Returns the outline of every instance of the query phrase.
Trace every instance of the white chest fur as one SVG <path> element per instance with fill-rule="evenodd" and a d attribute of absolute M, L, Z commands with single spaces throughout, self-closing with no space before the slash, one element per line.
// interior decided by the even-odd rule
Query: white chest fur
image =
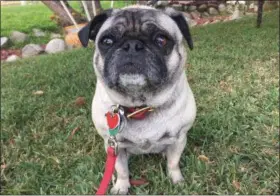
<path fill-rule="evenodd" d="M 117 134 L 117 138 L 120 148 L 125 148 L 130 152 L 135 154 L 144 153 L 158 153 L 165 149 L 166 146 L 175 142 L 183 134 L 184 136 L 192 125 L 194 121 L 196 113 L 196 106 L 193 94 L 187 82 L 185 75 L 182 75 L 176 86 L 169 92 L 164 94 L 166 100 L 169 100 L 161 107 L 157 108 L 144 119 L 142 120 L 127 120 L 123 129 Z M 106 143 L 109 136 L 107 124 L 104 114 L 109 111 L 111 106 L 119 103 L 115 103 L 106 92 L 106 90 L 102 84 L 98 83 L 92 104 L 92 118 L 98 133 L 102 136 Z M 164 98 L 154 98 L 159 100 L 159 102 Z"/>

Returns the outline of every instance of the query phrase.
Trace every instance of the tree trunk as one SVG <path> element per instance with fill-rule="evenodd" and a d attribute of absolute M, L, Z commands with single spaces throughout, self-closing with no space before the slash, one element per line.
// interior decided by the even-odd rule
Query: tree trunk
<path fill-rule="evenodd" d="M 257 28 L 260 28 L 262 22 L 263 8 L 264 0 L 258 0 L 258 9 L 257 13 L 258 11 L 257 18 Z"/>
<path fill-rule="evenodd" d="M 73 23 L 66 12 L 63 7 L 59 1 L 51 1 L 45 0 L 41 2 L 44 3 L 48 8 L 52 10 L 55 15 L 57 16 L 57 20 L 58 24 L 62 26 L 62 27 L 69 26 L 73 25 Z M 78 24 L 86 22 L 86 20 L 80 13 L 75 10 L 64 0 L 65 3 L 69 11 Z"/>
<path fill-rule="evenodd" d="M 100 0 L 94 0 L 95 5 L 96 15 L 100 14 L 103 10 L 101 4 Z"/>

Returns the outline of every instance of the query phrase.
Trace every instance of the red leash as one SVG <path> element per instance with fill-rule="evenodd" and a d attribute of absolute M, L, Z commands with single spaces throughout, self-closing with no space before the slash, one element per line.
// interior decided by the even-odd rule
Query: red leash
<path fill-rule="evenodd" d="M 114 170 L 116 159 L 117 157 L 115 153 L 115 149 L 111 146 L 107 148 L 107 157 L 105 166 L 105 170 L 104 175 L 100 184 L 99 188 L 96 193 L 96 195 L 105 195 L 109 184 L 111 180 L 112 176 L 114 172 Z"/>
<path fill-rule="evenodd" d="M 121 119 L 124 114 L 120 111 L 120 107 L 118 106 L 114 106 L 111 111 L 110 111 L 105 114 L 107 121 L 107 122 L 109 129 L 109 134 L 110 136 L 108 142 L 109 146 L 107 149 L 107 157 L 105 167 L 105 171 L 102 180 L 98 189 L 96 193 L 96 195 L 105 195 L 108 187 L 113 175 L 118 151 L 118 144 L 116 139 L 116 135 L 119 131 L 120 129 Z M 128 118 L 132 118 L 137 120 L 141 120 L 145 117 L 147 112 L 150 112 L 154 109 L 150 107 L 144 107 L 140 108 L 128 108 L 128 112 L 129 112 L 126 117 Z"/>

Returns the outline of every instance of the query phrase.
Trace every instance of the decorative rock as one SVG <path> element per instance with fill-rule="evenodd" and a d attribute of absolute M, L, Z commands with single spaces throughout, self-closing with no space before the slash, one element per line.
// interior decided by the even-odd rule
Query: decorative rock
<path fill-rule="evenodd" d="M 198 7 L 198 11 L 203 12 L 207 10 L 207 5 L 205 4 L 203 4 Z"/>
<path fill-rule="evenodd" d="M 190 27 L 196 26 L 197 24 L 197 22 L 195 20 L 189 19 L 188 24 Z"/>
<path fill-rule="evenodd" d="M 13 62 L 21 58 L 16 55 L 10 55 L 6 60 L 6 62 Z"/>
<path fill-rule="evenodd" d="M 192 11 L 194 12 L 190 12 L 191 18 L 195 20 L 199 19 L 200 17 L 200 13 L 197 11 Z"/>
<path fill-rule="evenodd" d="M 235 8 L 235 10 L 231 16 L 230 15 L 230 20 L 233 20 L 240 19 L 240 12 L 238 8 Z"/>
<path fill-rule="evenodd" d="M 187 20 L 192 18 L 190 14 L 186 12 L 182 12 L 185 17 L 186 19 L 187 17 Z"/>
<path fill-rule="evenodd" d="M 217 9 L 213 7 L 209 7 L 208 9 L 208 13 L 211 15 L 218 15 L 219 13 Z"/>
<path fill-rule="evenodd" d="M 21 43 L 27 40 L 28 36 L 24 33 L 17 31 L 13 31 L 11 34 L 10 38 L 12 42 L 19 43 Z"/>
<path fill-rule="evenodd" d="M 198 8 L 194 5 L 190 5 L 190 7 L 189 5 L 187 10 L 190 12 L 194 11 Z"/>
<path fill-rule="evenodd" d="M 247 6 L 244 4 L 240 4 L 239 6 L 239 10 L 244 11 L 245 11 Z"/>
<path fill-rule="evenodd" d="M 46 36 L 46 33 L 39 29 L 34 28 L 33 31 L 34 36 L 38 37 L 42 37 Z"/>
<path fill-rule="evenodd" d="M 35 56 L 43 52 L 43 48 L 39 45 L 33 44 L 29 44 L 25 46 L 22 50 L 22 56 L 23 58 L 28 57 Z"/>
<path fill-rule="evenodd" d="M 233 10 L 234 12 L 233 7 L 231 4 L 230 5 L 229 3 L 226 7 L 226 12 L 229 14 L 233 14 Z"/>
<path fill-rule="evenodd" d="M 46 46 L 45 52 L 46 51 L 48 53 L 55 53 L 60 52 L 65 50 L 67 46 L 66 45 L 64 40 L 60 39 L 54 39 L 50 41 Z"/>
<path fill-rule="evenodd" d="M 50 37 L 51 39 L 60 38 L 62 37 L 62 35 L 54 33 L 51 33 Z"/>
<path fill-rule="evenodd" d="M 254 7 L 254 12 L 257 12 L 258 10 L 258 6 L 256 4 Z"/>
<path fill-rule="evenodd" d="M 226 1 L 227 4 L 231 4 L 233 5 L 237 2 L 233 0 L 229 1 L 230 0 Z"/>
<path fill-rule="evenodd" d="M 160 7 L 164 7 L 168 6 L 169 2 L 167 1 L 157 1 L 156 6 Z"/>
<path fill-rule="evenodd" d="M 254 9 L 255 4 L 253 3 L 252 2 L 249 6 L 249 10 L 252 9 Z"/>
<path fill-rule="evenodd" d="M 219 4 L 218 9 L 220 13 L 225 13 L 226 12 L 226 8 L 225 4 L 221 3 L 223 4 Z"/>
<path fill-rule="evenodd" d="M 184 7 L 178 4 L 173 4 L 172 6 L 175 10 L 182 11 L 183 11 L 184 8 L 182 8 Z"/>
<path fill-rule="evenodd" d="M 5 48 L 3 47 L 7 46 L 8 42 L 9 39 L 6 37 L 1 37 L 1 48 Z"/>
<path fill-rule="evenodd" d="M 204 12 L 200 15 L 204 18 L 206 18 L 210 16 L 208 13 L 209 12 Z"/>

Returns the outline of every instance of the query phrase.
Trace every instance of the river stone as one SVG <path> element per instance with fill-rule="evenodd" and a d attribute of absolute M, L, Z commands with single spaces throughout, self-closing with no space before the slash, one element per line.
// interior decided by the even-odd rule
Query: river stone
<path fill-rule="evenodd" d="M 205 4 L 203 4 L 198 7 L 198 11 L 203 12 L 207 10 L 207 5 Z"/>
<path fill-rule="evenodd" d="M 28 38 L 27 34 L 17 31 L 14 31 L 11 33 L 10 40 L 15 43 L 20 43 L 25 42 Z"/>
<path fill-rule="evenodd" d="M 219 4 L 218 9 L 220 13 L 225 13 L 226 12 L 226 8 L 225 4 L 221 3 L 223 4 Z"/>
<path fill-rule="evenodd" d="M 66 50 L 67 47 L 65 41 L 61 39 L 55 38 L 56 39 L 52 39 L 46 46 L 45 51 L 48 53 L 54 53 L 61 52 L 65 50 Z"/>
<path fill-rule="evenodd" d="M 6 37 L 1 37 L 1 48 L 3 48 L 7 46 L 9 39 Z"/>
<path fill-rule="evenodd" d="M 213 7 L 209 7 L 208 9 L 208 13 L 211 15 L 218 15 L 219 13 L 217 9 Z"/>
<path fill-rule="evenodd" d="M 42 47 L 40 45 L 34 44 L 27 44 L 26 47 L 25 45 L 23 49 L 22 47 L 22 57 L 24 58 L 28 57 L 35 56 L 43 52 L 44 51 Z"/>
<path fill-rule="evenodd" d="M 13 62 L 21 58 L 16 55 L 10 55 L 6 60 L 6 62 Z"/>
<path fill-rule="evenodd" d="M 34 36 L 37 37 L 42 37 L 46 36 L 46 33 L 39 29 L 34 28 L 33 31 Z"/>

